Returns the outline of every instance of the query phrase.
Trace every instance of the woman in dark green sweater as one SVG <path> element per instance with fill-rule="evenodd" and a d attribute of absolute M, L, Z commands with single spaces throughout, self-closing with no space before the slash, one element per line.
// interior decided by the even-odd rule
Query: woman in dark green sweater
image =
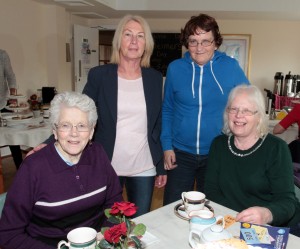
<path fill-rule="evenodd" d="M 265 113 L 265 100 L 260 90 L 254 86 L 242 85 L 233 89 L 229 97 L 224 116 L 224 124 L 223 131 L 225 134 L 220 136 L 215 139 L 210 149 L 208 166 L 205 185 L 205 193 L 209 199 L 239 212 L 235 219 L 238 221 L 259 224 L 270 224 L 276 226 L 294 226 L 300 221 L 300 205 L 295 195 L 294 188 L 292 160 L 290 154 L 287 144 L 282 140 L 268 133 L 268 122 Z"/>

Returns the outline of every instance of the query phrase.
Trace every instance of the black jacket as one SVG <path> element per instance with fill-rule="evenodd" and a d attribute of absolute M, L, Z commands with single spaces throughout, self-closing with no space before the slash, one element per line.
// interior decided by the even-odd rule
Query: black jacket
<path fill-rule="evenodd" d="M 118 68 L 118 64 L 109 64 L 95 67 L 90 70 L 88 76 L 88 81 L 83 90 L 83 92 L 93 99 L 96 103 L 98 114 L 98 121 L 95 133 L 94 140 L 102 144 L 110 160 L 112 159 L 116 135 L 118 87 L 118 76 L 117 72 Z M 142 68 L 142 75 L 145 98 L 147 113 L 147 117 L 148 141 L 154 165 L 157 167 L 157 175 L 164 175 L 165 171 L 163 167 L 163 153 L 160 141 L 161 123 L 162 90 L 162 74 L 154 69 L 150 68 Z"/>

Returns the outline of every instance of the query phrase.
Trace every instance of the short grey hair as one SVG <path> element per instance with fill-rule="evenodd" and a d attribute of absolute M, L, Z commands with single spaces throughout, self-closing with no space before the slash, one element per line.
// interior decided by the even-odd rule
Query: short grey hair
<path fill-rule="evenodd" d="M 141 61 L 141 67 L 150 67 L 150 59 L 153 52 L 154 46 L 154 42 L 149 24 L 147 22 L 143 17 L 134 15 L 125 15 L 120 21 L 115 31 L 115 32 L 112 43 L 112 53 L 110 62 L 115 64 L 119 64 L 120 62 L 120 51 L 122 38 L 124 30 L 124 28 L 129 21 L 133 21 L 139 23 L 141 26 L 144 32 L 145 36 L 145 50 L 142 56 Z"/>
<path fill-rule="evenodd" d="M 96 105 L 95 104 L 93 100 L 85 94 L 84 94 L 77 92 L 62 92 L 64 93 L 56 94 L 50 104 L 50 122 L 53 128 L 55 129 L 55 124 L 59 123 L 59 118 L 62 106 L 63 107 L 73 107 L 77 108 L 82 111 L 88 113 L 88 120 L 89 124 L 93 127 L 96 125 L 97 119 L 98 118 Z"/>
<path fill-rule="evenodd" d="M 228 100 L 226 107 L 224 111 L 223 120 L 224 120 L 223 131 L 226 135 L 228 135 L 232 134 L 231 130 L 230 130 L 228 122 L 228 115 L 227 111 L 228 107 L 230 107 L 235 97 L 242 93 L 246 93 L 248 97 L 249 101 L 251 101 L 256 106 L 257 114 L 254 115 L 259 115 L 259 123 L 257 127 L 257 134 L 260 138 L 261 137 L 265 135 L 269 132 L 267 114 L 266 116 L 265 110 L 266 112 L 265 100 L 263 95 L 260 89 L 253 85 L 249 85 L 244 84 L 240 85 L 239 85 L 232 89 L 229 95 Z"/>

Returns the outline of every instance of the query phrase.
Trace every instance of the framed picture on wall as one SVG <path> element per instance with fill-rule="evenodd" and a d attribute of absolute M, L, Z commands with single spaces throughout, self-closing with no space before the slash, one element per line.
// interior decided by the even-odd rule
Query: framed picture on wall
<path fill-rule="evenodd" d="M 244 71 L 248 78 L 249 78 L 250 72 L 250 61 L 251 35 L 249 34 L 222 34 L 223 38 L 223 42 L 221 46 L 220 46 L 218 50 L 224 52 L 229 56 L 236 59 L 239 63 L 239 64 Z"/>

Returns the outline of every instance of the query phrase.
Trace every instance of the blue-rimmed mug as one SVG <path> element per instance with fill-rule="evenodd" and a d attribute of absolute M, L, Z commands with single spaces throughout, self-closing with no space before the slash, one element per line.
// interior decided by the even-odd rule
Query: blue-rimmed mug
<path fill-rule="evenodd" d="M 68 242 L 63 240 L 58 243 L 58 249 L 63 248 L 66 246 L 70 249 L 95 249 L 96 245 L 96 242 L 97 232 L 95 229 L 87 227 L 82 227 L 74 229 L 73 230 L 69 232 L 67 236 Z"/>

